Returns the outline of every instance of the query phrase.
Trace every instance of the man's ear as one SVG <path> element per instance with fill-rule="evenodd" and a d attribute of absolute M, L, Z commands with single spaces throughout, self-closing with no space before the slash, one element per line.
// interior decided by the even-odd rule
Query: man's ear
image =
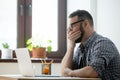
<path fill-rule="evenodd" d="M 86 19 L 83 23 L 83 26 L 86 27 L 89 25 L 88 19 L 87 21 Z"/>

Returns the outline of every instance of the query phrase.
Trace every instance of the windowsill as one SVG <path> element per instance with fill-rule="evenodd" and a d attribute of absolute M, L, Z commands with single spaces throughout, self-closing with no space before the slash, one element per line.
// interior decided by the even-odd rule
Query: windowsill
<path fill-rule="evenodd" d="M 15 58 L 11 59 L 0 59 L 0 63 L 9 63 L 7 62 L 12 63 L 17 63 L 17 59 Z M 42 61 L 39 59 L 32 59 L 34 58 L 31 59 L 33 63 L 37 63 Z M 61 59 L 54 59 L 53 58 L 54 62 L 55 63 L 61 63 Z M 48 62 L 52 60 L 52 59 L 47 59 L 45 60 L 48 61 Z"/>

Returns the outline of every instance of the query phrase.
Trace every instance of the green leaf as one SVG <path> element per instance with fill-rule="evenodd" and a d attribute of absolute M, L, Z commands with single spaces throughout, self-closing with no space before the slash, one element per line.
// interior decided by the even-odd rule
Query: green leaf
<path fill-rule="evenodd" d="M 32 40 L 30 39 L 28 39 L 26 43 L 28 45 L 32 44 Z"/>
<path fill-rule="evenodd" d="M 47 41 L 49 45 L 51 43 L 53 42 L 50 40 Z"/>
<path fill-rule="evenodd" d="M 48 46 L 47 49 L 48 52 L 51 52 L 52 51 L 52 47 L 50 46 Z"/>

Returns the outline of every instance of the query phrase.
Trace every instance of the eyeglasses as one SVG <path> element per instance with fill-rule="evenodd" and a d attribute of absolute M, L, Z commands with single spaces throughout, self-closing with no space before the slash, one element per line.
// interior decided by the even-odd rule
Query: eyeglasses
<path fill-rule="evenodd" d="M 85 20 L 81 20 L 77 21 L 73 23 L 69 26 L 69 29 L 72 29 L 72 26 L 77 23 L 84 21 Z"/>

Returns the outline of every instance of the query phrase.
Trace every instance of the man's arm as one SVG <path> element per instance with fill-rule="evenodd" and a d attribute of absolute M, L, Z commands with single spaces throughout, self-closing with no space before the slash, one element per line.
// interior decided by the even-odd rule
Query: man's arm
<path fill-rule="evenodd" d="M 98 73 L 94 70 L 92 66 L 87 66 L 85 67 L 80 69 L 74 70 L 72 70 L 68 68 L 65 70 L 66 76 L 77 77 L 81 77 L 94 78 L 99 77 Z"/>
<path fill-rule="evenodd" d="M 75 41 L 80 35 L 77 34 L 81 32 L 79 31 L 74 32 L 70 30 L 67 31 L 68 44 L 68 48 L 66 53 L 63 59 L 62 60 L 61 65 L 62 71 L 62 75 L 65 76 L 66 74 L 65 73 L 65 69 L 68 68 L 72 69 L 72 65 L 73 61 L 72 63 L 74 50 L 75 45 Z M 77 36 L 77 37 L 76 38 L 76 36 Z"/>
<path fill-rule="evenodd" d="M 65 76 L 66 76 L 65 71 L 65 69 L 69 68 L 72 69 L 72 62 L 74 49 L 74 45 L 70 45 L 72 46 L 68 46 L 70 47 L 68 48 L 66 53 L 63 59 L 62 58 L 61 66 L 62 70 L 61 68 L 62 72 L 62 75 Z"/>

